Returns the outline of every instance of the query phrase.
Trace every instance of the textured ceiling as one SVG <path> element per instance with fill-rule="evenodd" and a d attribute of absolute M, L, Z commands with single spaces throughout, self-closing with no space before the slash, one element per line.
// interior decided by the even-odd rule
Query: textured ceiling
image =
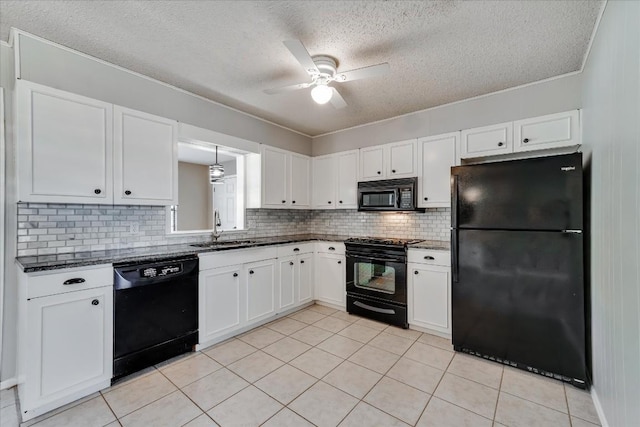
<path fill-rule="evenodd" d="M 598 1 L 185 1 L 0 1 L 0 38 L 7 40 L 10 25 L 15 27 L 312 136 L 403 114 L 579 70 L 602 3 Z M 308 81 L 308 76 L 281 42 L 288 39 L 300 39 L 312 55 L 326 54 L 336 58 L 342 71 L 384 62 L 390 63 L 391 72 L 388 76 L 336 85 L 349 106 L 342 110 L 312 102 L 308 89 L 277 95 L 265 95 L 263 89 Z"/>

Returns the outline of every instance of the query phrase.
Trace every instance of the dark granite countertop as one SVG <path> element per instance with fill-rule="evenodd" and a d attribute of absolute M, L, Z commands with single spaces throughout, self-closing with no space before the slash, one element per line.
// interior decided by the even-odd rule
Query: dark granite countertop
<path fill-rule="evenodd" d="M 24 272 L 33 272 L 112 263 L 117 264 L 135 262 L 153 262 L 170 257 L 176 257 L 209 252 L 257 247 L 309 241 L 332 241 L 343 242 L 349 236 L 321 234 L 302 234 L 296 235 L 239 239 L 239 244 L 229 244 L 221 240 L 219 245 L 213 245 L 206 247 L 192 246 L 199 243 L 143 247 L 73 253 L 52 255 L 32 256 L 25 256 L 16 258 L 17 263 L 21 266 Z"/>
<path fill-rule="evenodd" d="M 450 251 L 450 241 L 446 241 L 424 240 L 424 241 L 417 243 L 409 245 L 409 248 L 424 249 Z"/>

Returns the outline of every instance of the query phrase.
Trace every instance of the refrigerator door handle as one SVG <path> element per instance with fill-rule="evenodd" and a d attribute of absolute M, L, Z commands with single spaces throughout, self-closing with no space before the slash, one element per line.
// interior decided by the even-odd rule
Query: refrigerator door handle
<path fill-rule="evenodd" d="M 583 233 L 582 232 L 582 230 L 562 230 L 562 233 L 579 234 Z"/>
<path fill-rule="evenodd" d="M 459 274 L 458 267 L 458 230 L 455 228 L 451 228 L 451 246 L 452 268 L 452 283 L 458 283 L 458 272 Z"/>
<path fill-rule="evenodd" d="M 451 188 L 452 194 L 451 212 L 452 226 L 456 230 L 458 227 L 458 176 L 453 173 L 452 178 Z"/>

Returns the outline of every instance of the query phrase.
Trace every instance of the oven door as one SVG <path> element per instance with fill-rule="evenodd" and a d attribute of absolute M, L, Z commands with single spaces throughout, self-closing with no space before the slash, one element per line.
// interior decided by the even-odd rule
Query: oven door
<path fill-rule="evenodd" d="M 402 256 L 396 256 L 377 254 L 370 254 L 347 252 L 346 256 L 347 268 L 346 272 L 347 294 L 358 295 L 385 301 L 391 301 L 406 305 L 407 301 L 406 270 L 406 258 Z"/>

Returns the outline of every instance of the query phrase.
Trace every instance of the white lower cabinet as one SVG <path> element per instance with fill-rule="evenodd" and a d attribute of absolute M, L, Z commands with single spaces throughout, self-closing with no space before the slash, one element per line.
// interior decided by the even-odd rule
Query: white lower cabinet
<path fill-rule="evenodd" d="M 314 258 L 312 250 L 312 246 L 303 245 L 302 249 L 298 245 L 293 245 L 282 248 L 282 252 L 292 249 L 296 253 L 302 250 L 303 253 L 296 255 L 286 255 L 278 258 L 279 295 L 277 311 L 282 312 L 302 304 L 313 301 L 314 296 L 313 289 L 313 274 Z"/>
<path fill-rule="evenodd" d="M 23 422 L 48 411 L 109 386 L 112 374 L 113 312 L 113 272 L 110 266 L 90 272 L 85 278 L 82 270 L 65 270 L 51 275 L 19 273 L 20 291 L 20 322 L 19 367 L 21 379 L 19 389 Z M 63 292 L 59 291 L 69 275 L 85 281 L 67 286 L 74 288 L 82 287 L 86 289 Z"/>
<path fill-rule="evenodd" d="M 250 323 L 268 318 L 276 313 L 276 291 L 275 268 L 275 260 L 271 259 L 244 265 L 246 281 L 247 297 L 246 304 L 247 322 Z"/>
<path fill-rule="evenodd" d="M 298 304 L 304 304 L 313 301 L 314 297 L 314 253 L 309 253 L 301 255 L 297 256 L 298 270 L 298 279 L 297 283 L 298 295 Z"/>
<path fill-rule="evenodd" d="M 209 341 L 219 336 L 232 331 L 241 327 L 244 316 L 243 309 L 243 290 L 241 286 L 242 265 L 236 265 L 228 267 L 222 267 L 209 270 L 201 271 L 199 275 L 199 342 L 201 343 Z"/>
<path fill-rule="evenodd" d="M 345 308 L 346 304 L 346 272 L 345 267 L 346 263 L 344 254 L 325 253 L 319 252 L 316 258 L 315 291 L 315 299 L 321 301 Z"/>
<path fill-rule="evenodd" d="M 291 308 L 293 308 L 296 303 L 296 291 L 297 279 L 296 256 L 290 256 L 278 260 L 279 284 L 279 296 L 278 303 L 279 309 L 284 310 Z"/>
<path fill-rule="evenodd" d="M 410 325 L 435 331 L 441 334 L 451 335 L 451 276 L 448 258 L 448 252 L 438 251 L 426 251 L 410 249 L 409 253 L 408 276 L 408 316 Z"/>

